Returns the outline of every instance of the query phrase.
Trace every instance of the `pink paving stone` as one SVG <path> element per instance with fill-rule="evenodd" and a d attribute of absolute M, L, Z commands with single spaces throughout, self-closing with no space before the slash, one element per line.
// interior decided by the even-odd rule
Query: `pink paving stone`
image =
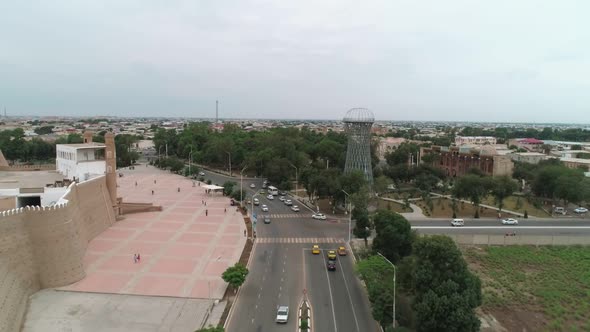
<path fill-rule="evenodd" d="M 197 279 L 194 283 L 189 295 L 190 297 L 195 298 L 208 298 L 213 297 L 214 299 L 216 295 L 215 292 L 223 282 L 220 280 L 211 280 Z"/>
<path fill-rule="evenodd" d="M 242 228 L 241 229 L 240 225 L 227 225 L 224 230 L 225 233 L 227 234 L 236 233 L 234 234 L 239 234 Z"/>
<path fill-rule="evenodd" d="M 99 237 L 98 237 L 94 239 L 89 243 L 87 251 L 90 252 L 107 252 L 111 250 L 117 246 L 120 242 L 121 241 L 118 241 L 106 239 L 101 238 L 99 234 Z"/>
<path fill-rule="evenodd" d="M 162 217 L 162 220 L 171 221 L 176 221 L 185 222 L 190 221 L 192 217 L 190 215 L 182 214 L 177 214 L 173 212 L 175 211 L 171 211 L 171 212 Z"/>
<path fill-rule="evenodd" d="M 145 219 L 141 220 L 135 219 L 126 219 L 115 223 L 114 227 L 119 228 L 127 228 L 136 229 L 144 227 L 149 224 L 152 220 Z"/>
<path fill-rule="evenodd" d="M 195 219 L 195 222 L 198 223 L 219 223 L 219 224 L 223 223 L 223 216 L 219 216 L 211 215 L 205 216 L 203 211 L 203 214 Z"/>
<path fill-rule="evenodd" d="M 98 271 L 96 271 L 86 276 L 87 277 L 76 283 L 65 288 L 66 289 L 92 292 L 115 293 L 120 293 L 121 289 L 129 282 L 133 275 L 131 274 L 120 274 Z"/>
<path fill-rule="evenodd" d="M 175 207 L 174 210 L 175 213 L 182 214 L 187 214 L 192 215 L 196 210 L 195 208 L 191 208 Z"/>
<path fill-rule="evenodd" d="M 160 258 L 152 267 L 149 272 L 161 273 L 178 274 L 191 274 L 197 265 L 197 261 L 188 259 Z"/>
<path fill-rule="evenodd" d="M 190 200 L 192 201 L 182 201 L 176 204 L 178 205 L 175 206 L 186 208 L 201 208 L 201 206 L 203 206 L 199 200 L 198 205 L 196 201 Z"/>
<path fill-rule="evenodd" d="M 216 233 L 220 226 L 219 224 L 218 224 L 198 223 L 200 224 L 194 224 L 189 227 L 186 231 L 188 232 L 203 233 Z"/>
<path fill-rule="evenodd" d="M 147 231 L 141 231 L 139 235 L 136 238 L 136 240 L 141 241 L 149 241 L 166 242 L 170 240 L 176 233 L 174 232 L 167 232 L 158 230 L 156 231 L 151 231 L 145 230 Z"/>
<path fill-rule="evenodd" d="M 220 260 L 224 260 L 231 259 L 235 251 L 236 246 L 218 246 L 213 249 L 213 250 L 210 256 L 212 260 L 213 259 L 216 260 L 220 257 Z"/>
<path fill-rule="evenodd" d="M 165 222 L 160 221 L 152 223 L 149 227 L 150 229 L 155 230 L 176 231 L 183 227 L 185 225 L 184 223 L 172 222 Z"/>
<path fill-rule="evenodd" d="M 121 255 L 132 255 L 135 253 L 140 253 L 141 256 L 146 255 L 154 255 L 158 253 L 163 247 L 164 243 L 145 242 L 139 241 L 133 241 L 128 243 L 125 247 L 116 251 L 116 254 Z"/>
<path fill-rule="evenodd" d="M 134 294 L 162 296 L 176 296 L 178 297 L 183 296 L 182 292 L 184 285 L 187 281 L 187 278 L 157 276 L 151 276 L 147 275 L 138 280 L 132 292 Z"/>
<path fill-rule="evenodd" d="M 222 274 L 230 265 L 229 262 L 222 262 L 212 261 L 207 264 L 204 270 L 204 274 L 211 276 L 218 276 Z"/>
<path fill-rule="evenodd" d="M 204 254 L 210 247 L 203 245 L 178 244 L 173 244 L 165 251 L 163 255 L 168 257 L 189 258 L 195 259 L 202 258 Z"/>
<path fill-rule="evenodd" d="M 116 229 L 111 227 L 100 234 L 100 238 L 107 239 L 126 239 L 130 237 L 135 233 L 135 230 L 127 229 Z"/>
<path fill-rule="evenodd" d="M 102 254 L 87 252 L 84 258 L 83 257 L 83 261 L 85 268 L 86 269 L 93 264 L 99 259 L 103 256 Z"/>
<path fill-rule="evenodd" d="M 185 233 L 178 237 L 177 242 L 189 244 L 194 244 L 207 245 L 210 243 L 214 236 L 210 234 L 204 233 Z"/>
<path fill-rule="evenodd" d="M 239 235 L 224 235 L 220 237 L 219 243 L 224 244 L 236 244 L 239 242 L 240 238 L 244 236 L 243 235 L 242 233 L 242 236 L 241 236 Z"/>
<path fill-rule="evenodd" d="M 106 271 L 104 270 L 119 272 L 136 272 L 142 269 L 145 265 L 149 263 L 149 256 L 141 254 L 141 259 L 139 263 L 134 263 L 133 254 L 122 256 L 113 256 L 109 258 L 101 264 L 97 266 L 97 269 L 101 271 Z"/>

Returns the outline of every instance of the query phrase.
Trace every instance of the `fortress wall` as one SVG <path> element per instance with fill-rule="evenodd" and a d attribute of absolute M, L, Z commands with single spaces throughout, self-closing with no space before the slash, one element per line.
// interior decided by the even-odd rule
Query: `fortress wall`
<path fill-rule="evenodd" d="M 71 185 L 59 204 L 49 207 L 31 207 L 9 210 L 0 212 L 0 332 L 10 332 L 19 330 L 25 315 L 29 296 L 42 288 L 64 286 L 84 278 L 85 274 L 83 260 L 89 240 L 91 240 L 115 222 L 115 217 L 106 183 L 106 177 L 102 176 L 87 182 Z"/>
<path fill-rule="evenodd" d="M 40 289 L 40 285 L 34 258 L 33 250 L 23 218 L 25 211 L 9 215 L 8 212 L 0 213 L 0 331 L 19 331 L 22 320 L 26 312 L 28 297 Z"/>

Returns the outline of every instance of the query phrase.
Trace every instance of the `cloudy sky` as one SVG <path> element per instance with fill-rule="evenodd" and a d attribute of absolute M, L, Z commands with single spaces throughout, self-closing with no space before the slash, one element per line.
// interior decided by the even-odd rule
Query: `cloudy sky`
<path fill-rule="evenodd" d="M 220 100 L 220 117 L 259 118 L 340 119 L 351 107 L 367 107 L 381 120 L 439 120 L 590 123 L 590 1 L 549 0 L 441 1 L 387 0 L 382 1 L 258 0 L 165 1 L 159 0 L 31 1 L 0 1 L 0 109 L 5 107 L 10 115 L 100 115 L 213 117 L 216 99 Z"/>

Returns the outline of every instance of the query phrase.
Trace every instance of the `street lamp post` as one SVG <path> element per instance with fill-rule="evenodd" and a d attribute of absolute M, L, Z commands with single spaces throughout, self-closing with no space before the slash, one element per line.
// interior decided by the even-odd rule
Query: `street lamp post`
<path fill-rule="evenodd" d="M 226 151 L 224 151 L 228 154 L 229 158 L 229 175 L 231 178 L 232 174 L 231 159 L 231 153 Z"/>
<path fill-rule="evenodd" d="M 247 166 L 245 166 L 240 172 L 240 204 L 242 207 L 243 199 L 243 173 L 247 168 Z"/>
<path fill-rule="evenodd" d="M 161 148 L 165 146 L 163 146 L 161 145 L 158 150 L 158 163 L 159 165 L 157 166 L 161 167 L 160 155 L 161 153 Z"/>
<path fill-rule="evenodd" d="M 191 146 L 191 150 L 189 154 L 189 177 L 193 178 L 192 177 L 191 167 L 192 161 L 192 156 L 193 150 L 192 152 L 192 148 Z"/>
<path fill-rule="evenodd" d="M 377 252 L 377 254 L 383 258 L 389 263 L 391 264 L 394 270 L 393 283 L 393 326 L 395 329 L 395 321 L 396 301 L 395 297 L 396 293 L 396 268 L 394 264 L 388 259 L 383 255 L 381 253 Z"/>
<path fill-rule="evenodd" d="M 342 192 L 346 194 L 349 201 L 349 219 L 348 236 L 348 241 L 349 245 L 351 241 L 351 227 L 352 215 L 351 210 L 352 202 L 350 199 L 350 194 L 349 194 L 345 191 L 341 189 Z"/>
<path fill-rule="evenodd" d="M 290 166 L 293 166 L 291 167 L 295 168 L 296 174 L 296 187 L 295 194 L 298 195 L 298 168 L 293 164 L 289 162 Z"/>

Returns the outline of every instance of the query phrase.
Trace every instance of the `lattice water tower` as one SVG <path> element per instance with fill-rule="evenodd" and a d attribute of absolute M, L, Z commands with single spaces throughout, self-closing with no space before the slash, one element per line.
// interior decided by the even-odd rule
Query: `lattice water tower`
<path fill-rule="evenodd" d="M 374 121 L 374 115 L 370 110 L 363 108 L 353 108 L 347 112 L 343 120 L 348 138 L 348 143 L 345 168 L 345 173 L 355 170 L 360 170 L 364 175 L 369 185 L 372 186 L 373 180 L 370 151 L 371 135 L 371 128 Z"/>

